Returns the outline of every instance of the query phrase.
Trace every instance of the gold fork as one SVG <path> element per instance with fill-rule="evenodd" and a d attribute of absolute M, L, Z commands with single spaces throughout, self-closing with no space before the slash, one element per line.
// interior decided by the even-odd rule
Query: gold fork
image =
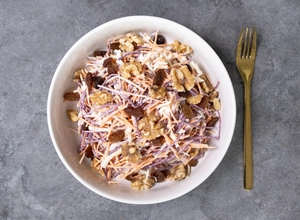
<path fill-rule="evenodd" d="M 244 188 L 247 190 L 251 190 L 253 187 L 253 166 L 252 143 L 252 138 L 251 115 L 251 81 L 253 74 L 255 65 L 256 51 L 256 46 L 257 36 L 255 28 L 245 28 L 247 29 L 242 29 L 238 43 L 236 55 L 236 64 L 244 83 Z"/>

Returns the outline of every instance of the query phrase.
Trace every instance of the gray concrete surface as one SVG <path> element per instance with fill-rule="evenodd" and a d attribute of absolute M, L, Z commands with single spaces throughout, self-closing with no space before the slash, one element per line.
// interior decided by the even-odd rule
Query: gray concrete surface
<path fill-rule="evenodd" d="M 111 0 L 107 1 L 85 0 L 71 0 L 67 1 L 53 0 L 34 0 L 28 1 L 18 0 L 2 1 L 0 3 L 0 139 L 0 219 L 108 219 L 152 220 L 156 219 L 267 220 L 295 220 L 300 219 L 300 181 L 299 92 L 300 2 L 296 0 L 226 0 L 189 1 L 171 0 L 161 1 L 139 0 Z M 230 147 L 224 159 L 214 173 L 201 185 L 186 195 L 172 201 L 153 205 L 129 205 L 116 202 L 100 197 L 83 186 L 65 168 L 56 153 L 49 136 L 46 118 L 46 109 L 47 95 L 54 72 L 64 54 L 85 33 L 109 20 L 125 16 L 138 14 L 143 15 L 152 15 L 170 19 L 188 27 L 205 39 L 216 51 L 226 66 L 234 86 L 237 100 L 237 119 L 235 133 Z M 252 88 L 254 164 L 255 186 L 252 191 L 245 191 L 242 186 L 243 176 L 243 85 L 235 65 L 235 49 L 241 27 L 250 25 L 257 27 L 259 35 L 256 67 Z"/>

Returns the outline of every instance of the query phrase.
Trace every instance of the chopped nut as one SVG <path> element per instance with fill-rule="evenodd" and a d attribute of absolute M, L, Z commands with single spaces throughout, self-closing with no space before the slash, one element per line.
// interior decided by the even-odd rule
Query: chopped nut
<path fill-rule="evenodd" d="M 184 53 L 188 54 L 193 52 L 192 48 L 189 46 L 185 44 L 181 44 L 179 41 L 175 40 L 172 44 L 172 49 L 178 53 Z"/>
<path fill-rule="evenodd" d="M 104 176 L 104 172 L 101 168 L 100 163 L 97 158 L 93 158 L 93 160 L 91 162 L 91 166 L 92 170 L 98 173 L 102 176 Z"/>
<path fill-rule="evenodd" d="M 84 74 L 84 70 L 77 70 L 79 71 L 75 71 L 73 74 L 73 81 L 75 82 L 80 81 L 80 76 Z"/>
<path fill-rule="evenodd" d="M 182 86 L 184 85 L 181 85 L 177 75 L 177 71 L 174 67 L 171 71 L 171 78 L 173 85 L 174 88 L 179 92 L 184 92 L 185 90 L 186 89 Z"/>
<path fill-rule="evenodd" d="M 211 92 L 209 95 L 209 101 L 211 102 L 216 98 L 218 98 L 219 93 L 217 92 L 219 91 L 214 90 L 216 91 Z"/>
<path fill-rule="evenodd" d="M 202 94 L 197 94 L 199 95 L 193 96 L 188 97 L 186 101 L 188 102 L 186 103 L 193 104 L 199 104 L 200 103 L 203 96 Z"/>
<path fill-rule="evenodd" d="M 202 89 L 203 89 L 206 94 L 210 94 L 208 93 L 213 92 L 214 89 L 212 85 L 209 80 L 205 74 L 203 74 L 199 77 L 201 78 L 205 81 L 201 82 L 200 81 L 200 85 Z"/>
<path fill-rule="evenodd" d="M 164 129 L 162 124 L 159 122 L 157 122 L 159 118 L 153 115 L 147 115 L 147 116 L 142 118 L 138 123 L 138 129 L 142 130 L 143 132 L 142 131 L 143 138 L 147 140 L 151 140 L 155 139 L 160 136 L 164 133 Z"/>
<path fill-rule="evenodd" d="M 132 181 L 131 186 L 133 188 L 140 190 L 145 190 L 150 188 L 154 185 L 155 181 L 153 177 L 149 177 L 149 175 L 147 179 L 145 175 L 144 175 L 140 177 L 136 180 Z"/>
<path fill-rule="evenodd" d="M 186 65 L 182 66 L 181 65 L 180 69 L 183 73 L 184 77 L 184 85 L 187 90 L 189 90 L 193 88 L 195 83 L 195 79 L 193 73 L 191 73 Z"/>
<path fill-rule="evenodd" d="M 68 93 L 65 93 L 63 97 L 64 99 L 64 101 L 77 101 L 81 98 L 80 97 L 79 93 L 70 92 L 66 92 Z"/>
<path fill-rule="evenodd" d="M 78 111 L 76 110 L 67 110 L 67 114 L 69 119 L 73 122 L 77 122 L 79 120 L 78 115 Z"/>
<path fill-rule="evenodd" d="M 172 180 L 181 180 L 185 178 L 186 177 L 186 173 L 185 166 L 183 164 L 179 164 L 181 165 L 178 165 L 172 169 L 171 168 L 170 173 L 167 178 L 167 179 Z"/>
<path fill-rule="evenodd" d="M 125 35 L 125 37 L 120 39 L 119 41 L 120 43 L 119 48 L 124 51 L 127 52 L 135 51 L 134 50 L 135 48 L 134 43 L 139 44 L 141 44 L 143 42 L 142 38 L 137 35 L 134 33 L 129 33 Z"/>
<path fill-rule="evenodd" d="M 122 154 L 125 158 L 126 156 L 127 161 L 131 162 L 132 163 L 136 163 L 139 159 L 140 158 L 141 158 L 140 150 L 134 145 L 136 144 L 131 143 L 129 144 L 123 144 L 122 147 Z"/>
<path fill-rule="evenodd" d="M 221 108 L 220 99 L 219 98 L 215 98 L 213 101 L 213 106 L 215 110 L 220 110 Z"/>
<path fill-rule="evenodd" d="M 182 65 L 179 69 L 173 68 L 171 71 L 171 79 L 173 83 L 173 87 L 179 92 L 183 92 L 186 90 L 184 89 L 189 90 L 193 88 L 195 83 L 195 78 L 193 74 L 191 73 L 186 65 L 183 66 Z"/>
<path fill-rule="evenodd" d="M 117 131 L 116 131 L 112 133 L 108 136 L 108 140 L 112 143 L 119 142 L 123 140 L 125 136 L 125 132 L 123 130 L 119 130 Z"/>
<path fill-rule="evenodd" d="M 160 86 L 159 86 L 154 85 L 150 87 L 149 93 L 151 98 L 158 99 L 163 98 L 165 95 L 166 94 L 165 89 L 164 87 Z"/>
<path fill-rule="evenodd" d="M 122 74 L 122 77 L 127 78 L 128 78 L 132 75 L 131 74 L 135 75 L 139 75 L 141 73 L 142 69 L 142 64 L 138 61 L 134 59 L 131 59 L 129 63 L 125 63 L 122 65 L 120 70 Z"/>
<path fill-rule="evenodd" d="M 109 93 L 101 91 L 98 91 L 90 95 L 90 99 L 92 102 L 93 103 L 97 105 L 102 105 L 112 100 L 114 96 Z"/>

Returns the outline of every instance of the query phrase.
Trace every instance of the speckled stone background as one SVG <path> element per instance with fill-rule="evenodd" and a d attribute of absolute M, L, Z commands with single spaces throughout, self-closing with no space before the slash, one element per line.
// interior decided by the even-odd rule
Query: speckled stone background
<path fill-rule="evenodd" d="M 0 219 L 109 219 L 152 220 L 156 219 L 267 220 L 296 220 L 300 219 L 300 173 L 299 92 L 300 2 L 296 0 L 209 0 L 205 1 L 195 0 L 184 1 L 178 0 L 153 1 L 149 0 L 111 0 L 107 1 L 85 0 L 33 0 L 29 1 L 17 0 L 0 1 L 0 7 L 0 164 Z M 212 175 L 201 185 L 186 195 L 172 201 L 153 205 L 132 205 L 115 202 L 97 195 L 80 184 L 63 165 L 55 151 L 49 136 L 46 117 L 47 113 L 46 107 L 48 91 L 55 69 L 66 52 L 79 38 L 92 29 L 112 19 L 130 15 L 153 15 L 169 19 L 184 25 L 197 33 L 210 44 L 224 62 L 233 83 L 237 102 L 237 119 L 235 133 L 230 147 L 224 159 Z M 252 83 L 253 133 L 255 188 L 251 191 L 244 191 L 243 183 L 243 85 L 235 65 L 235 51 L 240 29 L 246 26 L 255 26 L 258 31 L 258 46 L 256 68 Z"/>

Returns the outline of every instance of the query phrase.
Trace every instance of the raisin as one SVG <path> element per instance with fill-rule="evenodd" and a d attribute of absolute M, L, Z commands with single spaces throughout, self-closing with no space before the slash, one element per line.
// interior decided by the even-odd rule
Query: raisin
<path fill-rule="evenodd" d="M 190 92 L 186 90 L 187 91 L 182 92 L 178 92 L 178 95 L 181 97 L 187 98 L 192 95 L 190 93 Z"/>
<path fill-rule="evenodd" d="M 81 98 L 80 97 L 79 93 L 70 92 L 66 92 L 68 93 L 65 93 L 63 97 L 65 101 L 77 101 Z"/>
<path fill-rule="evenodd" d="M 94 154 L 93 153 L 92 146 L 89 145 L 85 150 L 85 156 L 88 158 L 92 158 Z"/>
<path fill-rule="evenodd" d="M 89 131 L 88 125 L 85 123 L 81 126 L 82 131 Z"/>
<path fill-rule="evenodd" d="M 181 109 L 183 113 L 186 117 L 186 118 L 191 119 L 193 116 L 193 111 L 192 110 L 187 104 L 183 103 L 182 105 L 181 103 Z"/>
<path fill-rule="evenodd" d="M 142 108 L 140 107 L 135 108 L 130 106 L 124 109 L 124 111 L 125 113 L 131 116 L 137 117 L 141 117 L 144 116 L 144 112 Z"/>
<path fill-rule="evenodd" d="M 103 63 L 103 67 L 107 67 L 111 66 L 114 61 L 114 59 L 110 57 L 106 59 L 105 59 Z"/>
<path fill-rule="evenodd" d="M 191 160 L 190 160 L 188 164 L 192 167 L 193 167 L 197 166 L 198 162 L 198 160 L 197 159 L 193 159 Z"/>
<path fill-rule="evenodd" d="M 108 136 L 108 140 L 113 143 L 121 141 L 125 136 L 125 132 L 123 130 L 119 130 L 117 131 L 112 133 Z"/>
<path fill-rule="evenodd" d="M 106 55 L 107 51 L 96 51 L 98 50 L 94 51 L 93 55 L 96 57 L 97 56 L 102 56 L 102 57 Z"/>
<path fill-rule="evenodd" d="M 159 44 L 165 44 L 166 41 L 164 36 L 162 35 L 157 35 L 157 38 L 156 43 Z"/>
<path fill-rule="evenodd" d="M 152 143 L 151 144 L 154 146 L 160 146 L 164 144 L 165 143 L 165 139 L 164 136 L 159 136 L 161 137 L 158 137 L 150 142 Z"/>
<path fill-rule="evenodd" d="M 165 73 L 163 69 L 159 69 L 155 72 L 155 76 L 153 80 L 153 85 L 161 86 L 163 84 L 165 77 Z"/>
<path fill-rule="evenodd" d="M 218 117 L 213 117 L 207 122 L 206 126 L 209 127 L 214 127 L 216 123 L 219 119 Z"/>
<path fill-rule="evenodd" d="M 102 77 L 98 76 L 96 77 L 94 77 L 94 88 L 98 89 L 98 86 L 103 84 L 104 83 L 104 79 Z"/>
<path fill-rule="evenodd" d="M 115 50 L 121 49 L 120 48 L 120 43 L 118 42 L 114 43 L 111 43 L 110 45 L 110 49 Z"/>
<path fill-rule="evenodd" d="M 152 175 L 152 176 L 156 178 L 156 182 L 159 182 L 157 183 L 162 182 L 166 179 L 166 176 L 164 172 L 157 170 L 153 172 Z"/>
<path fill-rule="evenodd" d="M 92 73 L 88 72 L 85 78 L 85 82 L 88 88 L 89 93 L 90 92 L 92 88 L 93 82 L 93 78 Z"/>
<path fill-rule="evenodd" d="M 203 96 L 200 103 L 197 105 L 201 108 L 204 109 L 208 106 L 209 98 L 208 96 Z"/>

